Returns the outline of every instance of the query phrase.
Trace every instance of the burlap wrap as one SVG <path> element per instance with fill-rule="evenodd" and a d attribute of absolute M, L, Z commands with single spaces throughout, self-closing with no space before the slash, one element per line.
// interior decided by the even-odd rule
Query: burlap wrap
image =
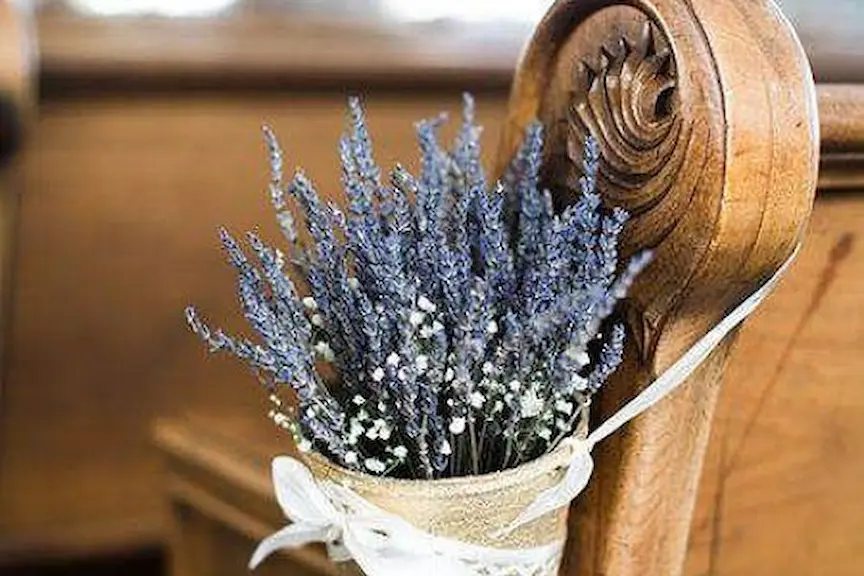
<path fill-rule="evenodd" d="M 508 525 L 543 491 L 561 482 L 568 462 L 568 452 L 559 450 L 509 470 L 482 475 L 434 480 L 408 480 L 377 477 L 345 469 L 316 454 L 304 454 L 305 461 L 318 481 L 331 481 L 348 487 L 373 504 L 386 511 L 399 516 L 420 530 L 434 535 L 491 548 L 514 549 L 534 548 L 562 542 L 566 539 L 567 523 L 567 508 L 561 508 L 515 530 L 509 535 L 495 538 L 492 534 Z M 351 562 L 340 565 L 341 574 L 362 574 Z"/>

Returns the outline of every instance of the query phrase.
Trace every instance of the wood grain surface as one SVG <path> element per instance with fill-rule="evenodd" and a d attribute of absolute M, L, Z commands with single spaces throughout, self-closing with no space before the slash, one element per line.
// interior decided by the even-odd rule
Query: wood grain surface
<path fill-rule="evenodd" d="M 841 189 L 852 190 L 864 188 L 864 112 L 864 85 L 847 84 L 821 85 L 819 91 L 819 111 L 821 131 L 821 160 L 819 186 L 824 189 Z"/>
<path fill-rule="evenodd" d="M 35 97 L 30 27 L 28 17 L 18 6 L 8 2 L 0 2 L 0 423 L 6 414 L 6 392 L 9 387 L 9 352 L 12 346 L 11 322 L 10 318 L 14 309 L 13 297 L 15 264 L 19 215 L 19 203 L 25 178 L 21 160 L 21 151 L 33 126 L 33 114 L 35 106 Z M 3 472 L 3 459 L 0 451 L 0 476 Z"/>
<path fill-rule="evenodd" d="M 745 327 L 731 355 L 715 419 L 693 523 L 686 573 L 691 576 L 800 575 L 858 575 L 864 565 L 864 509 L 859 504 L 864 473 L 864 359 L 859 351 L 864 347 L 864 249 L 861 242 L 864 203 L 863 190 L 853 194 L 823 194 L 817 199 L 803 251 L 778 290 Z"/>
<path fill-rule="evenodd" d="M 264 419 L 238 415 L 232 411 L 227 413 L 189 414 L 183 420 L 159 421 L 154 426 L 155 444 L 163 458 L 165 474 L 164 487 L 165 503 L 170 512 L 169 547 L 169 572 L 171 576 L 234 575 L 243 573 L 256 543 L 284 524 L 284 519 L 272 492 L 268 465 L 274 455 L 295 453 L 289 441 Z M 264 574 L 325 575 L 334 573 L 332 565 L 327 559 L 322 546 L 310 546 L 302 549 L 277 554 L 259 568 Z"/>

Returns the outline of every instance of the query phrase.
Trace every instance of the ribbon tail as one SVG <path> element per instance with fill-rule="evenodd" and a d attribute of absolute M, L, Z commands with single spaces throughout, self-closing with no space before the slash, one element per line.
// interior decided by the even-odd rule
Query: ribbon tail
<path fill-rule="evenodd" d="M 327 534 L 327 529 L 319 526 L 312 526 L 296 523 L 288 526 L 272 534 L 261 541 L 253 553 L 248 565 L 249 569 L 253 570 L 265 559 L 279 549 L 300 547 L 313 542 L 321 542 L 326 540 Z"/>
<path fill-rule="evenodd" d="M 511 534 L 514 530 L 570 503 L 585 489 L 593 472 L 594 464 L 588 447 L 584 445 L 578 445 L 563 480 L 559 483 L 544 491 L 520 513 L 518 517 L 502 530 L 494 532 L 491 536 L 495 538 L 500 538 Z"/>

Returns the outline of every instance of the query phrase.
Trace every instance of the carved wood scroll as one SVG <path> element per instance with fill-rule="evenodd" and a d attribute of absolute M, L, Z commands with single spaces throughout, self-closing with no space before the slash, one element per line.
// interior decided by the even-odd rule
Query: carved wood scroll
<path fill-rule="evenodd" d="M 608 206 L 624 206 L 633 216 L 626 232 L 624 256 L 652 247 L 656 259 L 634 288 L 625 309 L 631 337 L 624 365 L 596 404 L 596 418 L 603 419 L 652 380 L 778 268 L 800 240 L 810 212 L 816 184 L 819 141 L 815 90 L 809 65 L 795 34 L 772 0 L 632 0 L 624 2 L 597 0 L 558 0 L 540 24 L 518 68 L 499 156 L 501 163 L 513 153 L 528 122 L 538 118 L 546 128 L 544 180 L 559 203 L 566 203 L 577 189 L 582 141 L 591 133 L 602 147 L 601 191 Z M 678 392 L 597 449 L 598 473 L 571 513 L 571 544 L 564 572 L 571 575 L 675 575 L 681 571 L 701 464 L 730 338 Z"/>

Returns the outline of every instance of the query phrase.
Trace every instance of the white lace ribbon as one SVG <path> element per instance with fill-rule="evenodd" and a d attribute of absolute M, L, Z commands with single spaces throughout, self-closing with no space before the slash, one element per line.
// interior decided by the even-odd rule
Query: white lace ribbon
<path fill-rule="evenodd" d="M 329 482 L 318 483 L 305 465 L 290 457 L 276 457 L 273 462 L 273 480 L 277 499 L 286 516 L 294 522 L 263 540 L 253 554 L 249 566 L 253 568 L 279 548 L 295 548 L 314 542 L 326 543 L 331 560 L 337 561 L 354 560 L 368 576 L 432 575 L 469 576 L 483 572 L 475 569 L 486 566 L 544 566 L 560 554 L 564 542 L 537 548 L 511 550 L 483 547 L 440 537 L 421 531 L 402 519 L 376 507 L 348 488 Z M 797 255 L 798 248 L 766 283 L 744 301 L 703 337 L 655 381 L 585 438 L 565 440 L 558 449 L 573 451 L 563 481 L 542 493 L 505 528 L 494 535 L 502 536 L 572 502 L 587 486 L 594 468 L 591 453 L 595 445 L 650 408 L 680 386 L 723 340 L 733 330 L 756 309 L 774 288 Z"/>

